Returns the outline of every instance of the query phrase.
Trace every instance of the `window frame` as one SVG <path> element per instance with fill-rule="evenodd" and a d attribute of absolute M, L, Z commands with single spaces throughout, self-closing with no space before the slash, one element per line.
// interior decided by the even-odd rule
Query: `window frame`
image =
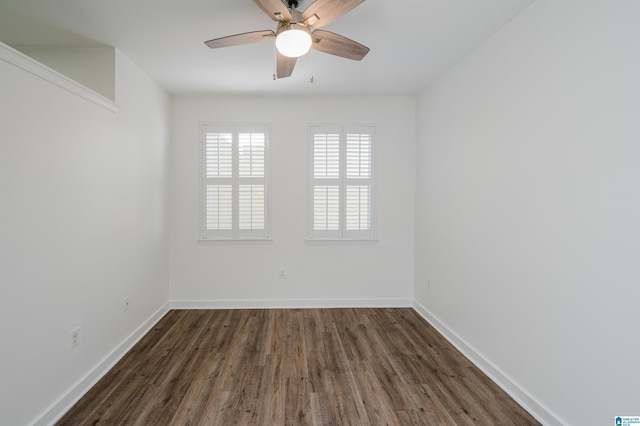
<path fill-rule="evenodd" d="M 200 123 L 199 148 L 200 157 L 199 162 L 200 196 L 198 241 L 202 244 L 271 244 L 270 207 L 270 124 L 266 123 Z M 232 225 L 230 230 L 207 230 L 207 186 L 216 179 L 227 182 L 232 188 Z M 231 177 L 225 178 L 213 178 L 207 177 L 207 161 L 206 154 L 208 133 L 232 133 L 232 154 Z M 264 224 L 263 229 L 251 230 L 239 228 L 240 218 L 239 204 L 241 185 L 264 185 Z M 239 133 L 264 133 L 264 177 L 241 177 L 239 160 L 240 154 Z"/>
<path fill-rule="evenodd" d="M 377 223 L 376 219 L 377 201 L 377 147 L 378 143 L 377 139 L 378 131 L 376 124 L 354 124 L 341 123 L 337 124 L 310 124 L 308 130 L 307 157 L 308 173 L 307 208 L 307 244 L 368 244 L 377 242 Z M 324 179 L 327 185 L 338 186 L 339 209 L 339 225 L 337 230 L 315 230 L 315 207 L 314 203 L 315 189 L 318 185 L 317 182 Z M 316 178 L 314 165 L 315 155 L 315 134 L 339 133 L 339 174 L 337 178 Z M 370 162 L 370 176 L 366 178 L 355 178 L 347 176 L 347 134 L 367 134 L 371 137 Z M 369 230 L 349 230 L 346 225 L 347 211 L 346 193 L 347 187 L 361 186 L 364 182 L 364 186 L 370 186 L 370 193 Z"/>

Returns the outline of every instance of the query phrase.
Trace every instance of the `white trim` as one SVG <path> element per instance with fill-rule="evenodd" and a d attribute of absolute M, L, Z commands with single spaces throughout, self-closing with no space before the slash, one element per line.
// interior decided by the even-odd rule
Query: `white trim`
<path fill-rule="evenodd" d="M 241 239 L 199 239 L 198 244 L 202 246 L 208 246 L 231 245 L 269 245 L 273 244 L 273 239 L 254 239 L 245 238 Z"/>
<path fill-rule="evenodd" d="M 557 425 L 559 426 L 569 424 L 547 408 L 518 384 L 510 377 L 485 357 L 461 337 L 448 327 L 425 307 L 417 301 L 414 300 L 413 308 L 420 315 L 469 360 L 542 424 L 547 425 Z"/>
<path fill-rule="evenodd" d="M 375 239 L 340 239 L 319 238 L 315 239 L 306 239 L 305 241 L 306 245 L 313 246 L 329 246 L 333 245 L 342 246 L 353 246 L 374 245 L 378 244 L 379 240 Z"/>
<path fill-rule="evenodd" d="M 285 299 L 279 300 L 275 299 L 271 300 L 267 299 L 224 299 L 202 300 L 172 300 L 170 303 L 171 309 L 273 309 L 306 308 L 374 308 L 411 307 L 413 300 L 409 298 L 404 299 Z"/>
<path fill-rule="evenodd" d="M 117 105 L 111 100 L 101 95 L 58 72 L 37 61 L 17 50 L 1 42 L 0 43 L 0 59 L 57 86 L 110 111 L 116 113 L 119 109 Z"/>
<path fill-rule="evenodd" d="M 33 426 L 40 425 L 52 425 L 57 421 L 107 373 L 113 368 L 118 361 L 156 325 L 165 314 L 169 312 L 170 306 L 166 303 L 154 313 L 107 355 L 92 369 L 83 377 L 78 381 L 56 401 L 47 408 L 32 424 Z"/>

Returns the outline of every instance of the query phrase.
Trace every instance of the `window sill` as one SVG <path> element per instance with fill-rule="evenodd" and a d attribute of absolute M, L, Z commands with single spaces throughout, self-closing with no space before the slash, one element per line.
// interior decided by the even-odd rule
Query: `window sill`
<path fill-rule="evenodd" d="M 273 239 L 253 239 L 247 238 L 245 239 L 199 239 L 198 244 L 202 246 L 227 245 L 269 245 L 273 244 Z"/>
<path fill-rule="evenodd" d="M 357 246 L 377 245 L 380 240 L 374 239 L 317 239 L 306 239 L 305 241 L 306 245 L 313 246 L 334 245 Z"/>

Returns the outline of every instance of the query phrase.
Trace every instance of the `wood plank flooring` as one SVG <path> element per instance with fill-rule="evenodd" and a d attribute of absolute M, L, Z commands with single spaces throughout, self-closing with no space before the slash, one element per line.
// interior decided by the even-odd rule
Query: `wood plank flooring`
<path fill-rule="evenodd" d="M 386 309 L 190 310 L 172 310 L 98 383 L 56 424 L 62 425 L 444 425 L 538 425 L 532 417 L 454 348 L 411 308 Z"/>

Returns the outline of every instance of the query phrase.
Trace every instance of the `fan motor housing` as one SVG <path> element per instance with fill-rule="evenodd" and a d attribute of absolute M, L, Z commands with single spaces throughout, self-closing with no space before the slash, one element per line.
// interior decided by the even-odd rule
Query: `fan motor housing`
<path fill-rule="evenodd" d="M 285 31 L 292 30 L 300 30 L 305 32 L 311 34 L 309 27 L 300 22 L 295 22 L 291 21 L 293 22 L 280 22 L 277 29 L 275 33 L 276 37 L 281 33 Z"/>

